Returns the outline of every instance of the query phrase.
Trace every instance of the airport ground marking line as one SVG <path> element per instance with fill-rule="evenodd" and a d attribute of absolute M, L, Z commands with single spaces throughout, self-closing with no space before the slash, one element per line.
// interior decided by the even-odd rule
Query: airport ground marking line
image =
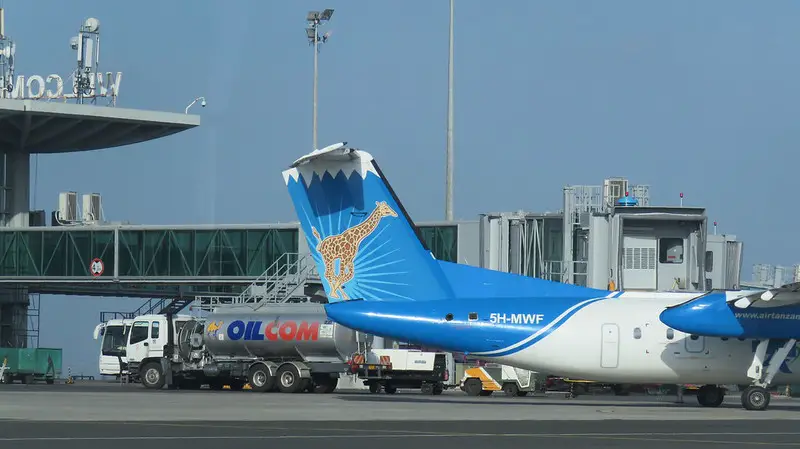
<path fill-rule="evenodd" d="M 355 432 L 372 433 L 376 432 L 391 433 L 402 433 L 407 432 L 424 435 L 429 434 L 436 435 L 438 432 L 430 431 L 402 430 L 380 429 L 332 428 L 288 427 L 239 426 L 231 425 L 215 425 L 200 424 L 164 423 L 138 422 L 102 422 L 92 424 L 129 425 L 172 427 L 207 428 L 230 429 L 261 430 L 269 431 L 282 430 L 290 431 L 297 430 L 322 431 L 351 432 Z"/>
<path fill-rule="evenodd" d="M 357 438 L 361 439 L 376 438 L 415 438 L 490 437 L 516 438 L 523 437 L 562 438 L 582 438 L 653 441 L 653 438 L 640 438 L 648 436 L 676 435 L 672 433 L 643 433 L 611 434 L 589 433 L 585 434 L 577 433 L 555 433 L 547 434 L 525 433 L 474 433 L 470 434 L 456 433 L 443 433 L 439 434 L 382 435 L 313 435 L 309 436 L 295 435 L 260 435 L 244 436 L 240 435 L 224 436 L 198 436 L 194 435 L 178 436 L 120 436 L 98 437 L 0 437 L 0 442 L 21 441 L 146 441 L 169 440 L 219 440 L 223 439 L 236 440 L 302 439 L 345 438 Z M 763 445 L 798 446 L 800 443 L 768 442 L 749 442 L 702 440 L 675 439 L 670 441 L 679 442 L 716 443 L 729 444 L 733 443 Z M 800 434 L 795 432 L 755 433 L 734 432 L 736 433 L 710 433 L 706 434 L 696 433 L 692 435 L 748 435 L 752 436 L 767 435 L 796 435 Z"/>
<path fill-rule="evenodd" d="M 796 442 L 765 442 L 747 441 L 713 440 L 687 439 L 668 439 L 660 438 L 656 439 L 652 438 L 620 437 L 609 436 L 611 437 L 598 436 L 594 437 L 585 437 L 589 439 L 604 440 L 631 441 L 654 441 L 680 443 L 701 443 L 724 444 L 728 445 L 733 444 L 759 445 L 790 446 L 796 446 L 800 447 L 800 443 Z M 741 432 L 736 434 L 731 434 L 731 436 L 736 435 L 743 435 Z"/>

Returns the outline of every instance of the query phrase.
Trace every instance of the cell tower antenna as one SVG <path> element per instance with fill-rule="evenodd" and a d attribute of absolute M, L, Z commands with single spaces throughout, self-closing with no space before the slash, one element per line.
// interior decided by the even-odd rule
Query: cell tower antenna
<path fill-rule="evenodd" d="M 0 8 L 0 98 L 8 98 L 13 89 L 14 75 L 15 44 L 11 38 L 5 34 L 5 13 L 3 8 Z"/>
<path fill-rule="evenodd" d="M 100 23 L 98 19 L 91 17 L 86 19 L 80 28 L 77 36 L 73 37 L 70 41 L 71 48 L 77 52 L 77 67 L 73 74 L 73 91 L 77 97 L 77 101 L 80 105 L 84 103 L 84 98 L 90 97 L 92 105 L 96 103 L 96 97 L 97 81 L 103 79 L 98 77 L 99 71 L 98 71 L 100 51 Z"/>

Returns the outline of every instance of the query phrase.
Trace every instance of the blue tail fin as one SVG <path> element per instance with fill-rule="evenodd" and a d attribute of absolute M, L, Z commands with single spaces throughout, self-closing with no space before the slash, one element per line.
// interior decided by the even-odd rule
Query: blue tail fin
<path fill-rule="evenodd" d="M 441 268 L 418 234 L 416 228 L 370 154 L 366 152 L 349 148 L 343 143 L 315 151 L 297 160 L 283 175 L 298 217 L 330 302 L 353 299 L 392 301 L 411 301 L 452 298 L 452 290 Z"/>

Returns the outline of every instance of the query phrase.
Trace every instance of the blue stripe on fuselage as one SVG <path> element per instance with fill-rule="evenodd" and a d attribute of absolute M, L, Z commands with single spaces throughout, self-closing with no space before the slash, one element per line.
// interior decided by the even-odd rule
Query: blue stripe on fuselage
<path fill-rule="evenodd" d="M 475 355 L 482 355 L 496 357 L 508 356 L 514 354 L 534 345 L 558 329 L 572 317 L 581 310 L 590 305 L 603 300 L 618 297 L 621 292 L 616 292 L 608 297 L 602 297 L 590 299 L 581 302 L 568 309 L 554 320 L 538 329 L 529 337 L 500 351 L 492 351 L 484 353 L 472 353 Z"/>
<path fill-rule="evenodd" d="M 331 319 L 347 327 L 371 334 L 450 351 L 495 357 L 512 354 L 532 346 L 556 330 L 578 311 L 595 302 L 619 296 L 620 292 L 615 292 L 611 295 L 599 297 L 507 298 L 481 298 L 416 302 L 348 301 L 325 305 L 326 311 Z M 506 323 L 492 321 L 492 315 L 507 317 Z M 477 314 L 477 320 L 468 320 L 471 313 Z M 452 313 L 452 320 L 447 320 Z"/>

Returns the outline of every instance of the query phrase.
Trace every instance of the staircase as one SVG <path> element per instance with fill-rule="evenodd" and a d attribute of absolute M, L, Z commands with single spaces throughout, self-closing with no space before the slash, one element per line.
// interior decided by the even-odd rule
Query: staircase
<path fill-rule="evenodd" d="M 164 308 L 167 303 L 167 299 L 161 298 L 152 298 L 147 300 L 144 304 L 134 311 L 128 312 L 101 312 L 100 322 L 105 322 L 111 319 L 132 319 L 138 316 L 142 315 L 155 314 L 164 309 Z"/>
<path fill-rule="evenodd" d="M 290 253 L 284 253 L 238 296 L 226 295 L 191 296 L 172 299 L 150 299 L 137 309 L 131 312 L 101 312 L 101 322 L 105 322 L 111 319 L 131 319 L 137 316 L 152 314 L 178 313 L 195 301 L 200 305 L 192 307 L 202 311 L 212 311 L 215 307 L 248 305 L 255 311 L 265 304 L 285 302 L 294 298 L 305 298 L 304 287 L 310 281 L 319 281 L 319 277 L 314 260 L 310 254 Z"/>
<path fill-rule="evenodd" d="M 173 314 L 177 314 L 194 301 L 194 298 L 188 297 L 179 298 L 173 299 L 170 303 L 163 307 L 161 309 L 158 313 L 161 314 L 165 314 L 169 313 Z"/>
<path fill-rule="evenodd" d="M 232 297 L 217 296 L 200 298 L 201 310 L 211 310 L 215 307 L 227 305 L 248 305 L 256 311 L 265 304 L 285 302 L 293 298 L 304 297 L 303 288 L 310 280 L 318 279 L 316 265 L 310 254 L 286 253 L 279 258 L 260 276 L 238 296 Z"/>

